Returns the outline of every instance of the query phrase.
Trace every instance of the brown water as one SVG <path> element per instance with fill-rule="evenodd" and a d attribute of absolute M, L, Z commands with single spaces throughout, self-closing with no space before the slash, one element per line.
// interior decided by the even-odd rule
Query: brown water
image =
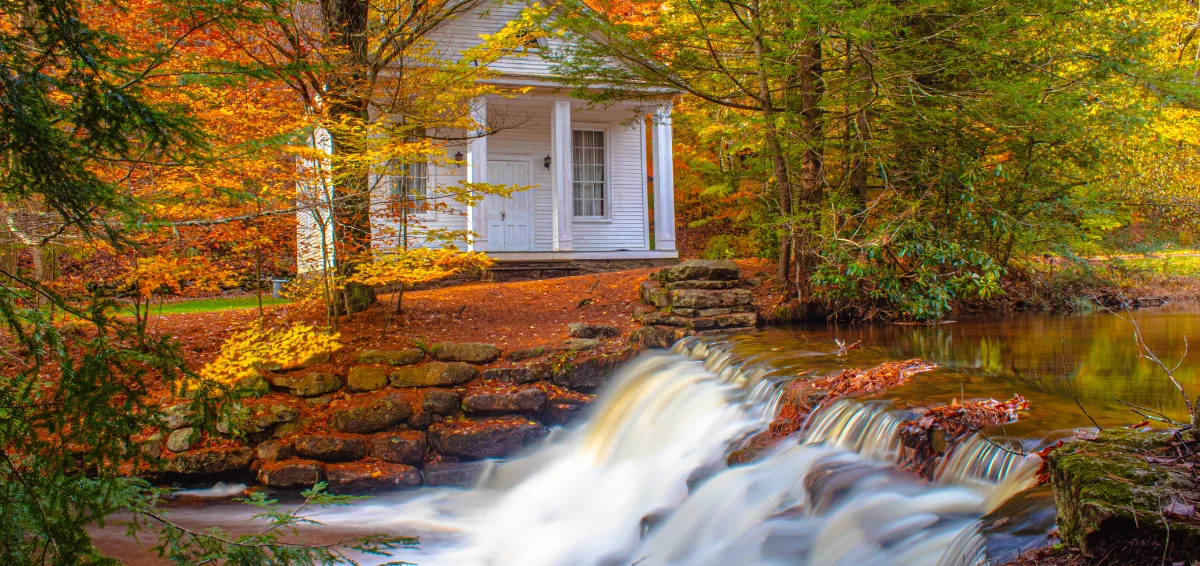
<path fill-rule="evenodd" d="M 1010 436 L 1033 440 L 1069 434 L 1074 429 L 1093 426 L 1074 399 L 1102 426 L 1131 425 L 1143 420 L 1118 400 L 1157 411 L 1186 423 L 1187 413 L 1182 396 L 1157 364 L 1141 356 L 1136 343 L 1134 325 L 1114 314 L 1103 313 L 1080 315 L 1019 315 L 972 318 L 949 323 L 917 326 L 890 324 L 781 328 L 731 337 L 735 354 L 775 366 L 781 374 L 831 373 L 846 368 L 865 368 L 887 361 L 920 357 L 940 365 L 935 371 L 919 375 L 913 383 L 883 393 L 880 397 L 893 400 L 900 406 L 938 405 L 955 399 L 1007 398 L 1016 393 L 1028 398 L 1031 408 L 1021 421 L 1003 427 Z M 1194 399 L 1200 392 L 1200 304 L 1181 304 L 1143 310 L 1133 314 L 1150 349 L 1170 368 L 1183 361 L 1174 375 Z M 838 356 L 835 338 L 849 345 L 861 339 L 861 346 Z M 1187 339 L 1194 339 L 1196 349 L 1185 359 Z"/>

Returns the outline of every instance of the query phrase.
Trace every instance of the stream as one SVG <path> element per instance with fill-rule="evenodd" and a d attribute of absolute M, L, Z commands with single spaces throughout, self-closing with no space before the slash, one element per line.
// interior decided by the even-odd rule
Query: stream
<path fill-rule="evenodd" d="M 473 489 L 424 489 L 378 495 L 348 506 L 317 511 L 313 517 L 324 525 L 309 532 L 320 542 L 357 534 L 386 533 L 421 537 L 420 549 L 401 551 L 389 559 L 442 566 L 838 564 L 953 565 L 997 563 L 1044 543 L 1054 526 L 1055 508 L 1049 487 L 1030 487 L 1041 459 L 1004 451 L 974 435 L 957 443 L 930 483 L 899 470 L 898 424 L 923 405 L 1023 395 L 1031 404 L 1018 421 L 985 432 L 991 439 L 1031 452 L 1092 424 L 1079 405 L 1103 426 L 1129 425 L 1143 420 L 1117 399 L 1183 420 L 1187 414 L 1179 394 L 1155 364 L 1139 356 L 1132 323 L 1110 314 L 1054 316 L 1034 315 L 976 318 L 935 325 L 873 325 L 801 327 L 682 341 L 670 352 L 648 353 L 629 363 L 604 389 L 581 423 L 555 432 L 525 455 L 492 465 Z M 772 421 L 784 381 L 919 357 L 940 367 L 881 395 L 831 403 L 812 414 L 804 433 L 784 441 L 749 465 L 725 466 L 726 453 Z M 1195 305 L 1171 305 L 1135 313 L 1147 345 L 1170 367 L 1185 353 L 1184 336 L 1200 341 L 1200 309 Z M 190 526 L 218 525 L 237 533 L 262 528 L 249 520 L 253 511 L 229 499 L 236 486 L 189 492 L 169 505 L 174 520 Z M 115 526 L 96 532 L 100 547 L 132 564 L 155 564 Z M 1175 375 L 1194 397 L 1200 390 L 1200 366 L 1186 360 Z M 834 340 L 862 346 L 840 353 Z M 364 556 L 367 565 L 387 561 Z"/>

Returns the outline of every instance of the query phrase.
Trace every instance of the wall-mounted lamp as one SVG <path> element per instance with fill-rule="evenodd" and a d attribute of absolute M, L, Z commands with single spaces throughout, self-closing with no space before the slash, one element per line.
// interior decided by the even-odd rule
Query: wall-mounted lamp
<path fill-rule="evenodd" d="M 454 156 L 455 160 L 459 162 L 463 161 L 463 155 L 461 152 L 457 152 Z"/>
<path fill-rule="evenodd" d="M 543 163 L 546 170 L 549 170 L 552 162 L 551 156 L 548 155 L 544 158 Z"/>

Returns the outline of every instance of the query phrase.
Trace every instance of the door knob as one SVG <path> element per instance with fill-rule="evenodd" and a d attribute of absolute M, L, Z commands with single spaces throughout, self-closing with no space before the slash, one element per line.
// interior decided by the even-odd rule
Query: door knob
<path fill-rule="evenodd" d="M 501 212 L 501 218 L 503 222 L 506 218 L 506 214 L 505 212 Z"/>

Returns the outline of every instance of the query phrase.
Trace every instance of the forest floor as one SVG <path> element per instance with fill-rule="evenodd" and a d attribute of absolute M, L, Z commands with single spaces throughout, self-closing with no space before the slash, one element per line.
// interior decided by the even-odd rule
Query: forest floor
<path fill-rule="evenodd" d="M 394 295 L 379 295 L 379 301 L 367 310 L 349 317 L 340 317 L 337 327 L 344 350 L 397 349 L 446 341 L 492 343 L 504 351 L 538 347 L 554 348 L 568 338 L 568 324 L 576 322 L 614 326 L 626 336 L 639 325 L 633 317 L 641 302 L 638 295 L 640 283 L 658 269 L 644 268 L 538 280 L 500 282 L 478 281 L 405 292 L 402 299 L 403 313 L 388 315 L 394 308 Z M 173 335 L 183 347 L 190 368 L 196 369 L 214 358 L 227 336 L 259 319 L 258 308 L 225 311 L 152 315 L 147 326 L 151 333 Z M 772 264 L 761 260 L 737 260 L 744 278 L 758 278 L 762 283 L 752 288 L 759 309 L 768 309 L 782 301 L 782 292 L 771 283 Z M 294 321 L 324 325 L 326 320 L 319 307 L 293 303 L 268 306 L 264 312 L 268 325 Z M 625 340 L 606 341 L 602 349 L 619 349 Z"/>

